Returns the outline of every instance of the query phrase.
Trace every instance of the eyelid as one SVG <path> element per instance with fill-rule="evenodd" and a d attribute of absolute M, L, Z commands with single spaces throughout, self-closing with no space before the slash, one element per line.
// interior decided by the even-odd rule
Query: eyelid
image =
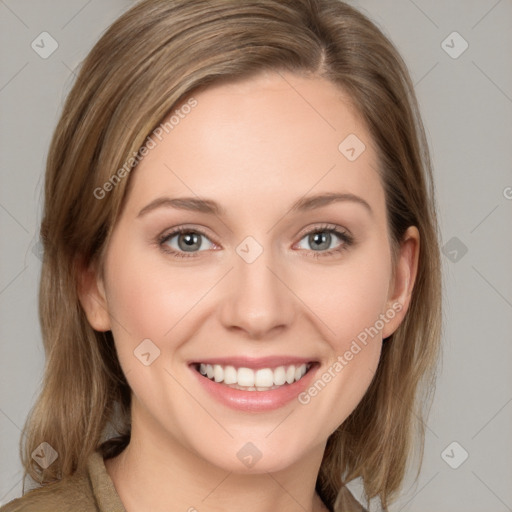
<path fill-rule="evenodd" d="M 340 232 L 348 236 L 352 237 L 351 232 L 346 228 L 340 225 L 328 223 L 320 223 L 319 225 L 309 226 L 300 231 L 297 237 L 302 238 L 307 235 L 319 231 L 331 231 L 331 230 Z"/>
<path fill-rule="evenodd" d="M 164 232 L 157 237 L 157 241 L 162 244 L 180 234 L 185 233 L 193 232 L 201 235 L 208 239 L 213 245 L 219 246 L 219 244 L 215 241 L 211 235 L 207 233 L 205 229 L 195 226 L 184 225 L 180 225 L 175 227 L 166 229 Z M 197 252 L 203 252 L 202 250 Z"/>

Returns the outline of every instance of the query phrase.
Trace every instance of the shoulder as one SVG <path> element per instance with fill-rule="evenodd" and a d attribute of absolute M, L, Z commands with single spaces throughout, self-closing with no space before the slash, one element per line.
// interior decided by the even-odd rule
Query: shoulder
<path fill-rule="evenodd" d="M 0 512 L 126 512 L 122 504 L 111 479 L 107 472 L 102 456 L 97 452 L 93 452 L 90 456 L 87 463 L 87 469 L 85 473 L 70 475 L 57 482 L 51 483 L 30 491 L 23 496 L 8 503 L 0 508 Z"/>
<path fill-rule="evenodd" d="M 61 480 L 30 491 L 23 496 L 8 503 L 0 508 L 0 512 L 84 512 L 97 511 L 93 495 L 86 475 L 80 476 L 74 475 L 65 478 Z"/>

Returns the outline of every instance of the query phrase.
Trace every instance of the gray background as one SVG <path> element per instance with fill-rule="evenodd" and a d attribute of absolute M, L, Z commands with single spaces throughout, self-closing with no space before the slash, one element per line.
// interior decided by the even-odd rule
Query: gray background
<path fill-rule="evenodd" d="M 433 157 L 442 236 L 445 308 L 443 358 L 436 397 L 427 425 L 424 465 L 418 482 L 413 486 L 410 473 L 401 499 L 391 508 L 392 512 L 499 512 L 512 511 L 512 346 L 510 333 L 512 328 L 512 229 L 512 7 L 512 0 L 431 1 L 423 0 L 363 0 L 350 2 L 372 18 L 399 48 L 408 65 L 416 87 Z M 124 0 L 0 0 L 1 76 L 0 81 L 1 149 L 0 223 L 1 227 L 0 302 L 1 349 L 0 356 L 0 505 L 20 496 L 22 471 L 18 455 L 20 430 L 39 389 L 44 362 L 37 312 L 37 292 L 40 269 L 37 240 L 41 212 L 44 165 L 50 138 L 65 98 L 74 79 L 73 71 L 108 25 L 135 2 Z M 59 43 L 55 52 L 44 60 L 30 45 L 45 30 Z M 356 495 L 361 489 L 356 481 L 352 487 Z"/>

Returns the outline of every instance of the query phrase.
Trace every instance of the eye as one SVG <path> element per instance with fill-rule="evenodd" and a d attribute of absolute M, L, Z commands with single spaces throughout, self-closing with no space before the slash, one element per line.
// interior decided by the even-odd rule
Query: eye
<path fill-rule="evenodd" d="M 164 234 L 159 240 L 159 244 L 165 252 L 169 253 L 177 257 L 194 257 L 196 252 L 202 252 L 198 249 L 206 250 L 213 248 L 208 246 L 208 244 L 203 244 L 203 238 L 208 239 L 207 235 L 198 230 L 185 227 L 180 227 L 169 233 Z M 211 246 L 215 246 L 214 243 L 210 241 Z"/>
<path fill-rule="evenodd" d="M 320 226 L 308 232 L 300 241 L 305 240 L 305 243 L 312 248 L 312 250 L 299 244 L 300 248 L 312 251 L 311 257 L 320 257 L 327 256 L 342 252 L 352 245 L 354 241 L 353 237 L 347 232 L 331 226 Z M 336 244 L 336 239 L 341 240 L 341 243 Z"/>
<path fill-rule="evenodd" d="M 311 254 L 308 255 L 316 258 L 333 255 L 348 249 L 354 242 L 352 235 L 336 226 L 326 225 L 317 227 L 307 233 L 303 236 L 299 245 L 299 249 L 304 249 Z M 158 240 L 159 245 L 163 251 L 175 257 L 181 258 L 185 257 L 197 257 L 199 252 L 216 248 L 215 244 L 211 242 L 206 234 L 196 228 L 191 228 L 183 226 L 162 235 Z M 311 248 L 303 247 L 303 239 Z M 207 239 L 209 243 L 205 244 L 202 239 Z M 338 239 L 338 245 L 335 244 Z"/>

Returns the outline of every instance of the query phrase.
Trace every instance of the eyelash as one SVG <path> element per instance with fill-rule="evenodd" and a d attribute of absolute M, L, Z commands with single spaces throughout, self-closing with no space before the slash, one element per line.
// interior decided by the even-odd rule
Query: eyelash
<path fill-rule="evenodd" d="M 336 235 L 343 243 L 339 247 L 325 251 L 306 251 L 312 253 L 309 256 L 314 258 L 327 257 L 347 250 L 354 242 L 354 237 L 348 233 L 330 225 L 323 225 L 315 228 L 303 234 L 300 240 L 311 234 L 320 233 L 328 233 Z M 194 253 L 188 253 L 174 250 L 165 246 L 167 242 L 177 235 L 187 233 L 192 233 L 201 235 L 208 239 L 208 235 L 201 230 L 196 228 L 178 227 L 171 232 L 163 235 L 158 238 L 158 244 L 163 251 L 177 258 L 184 258 L 197 257 L 201 251 Z"/>

